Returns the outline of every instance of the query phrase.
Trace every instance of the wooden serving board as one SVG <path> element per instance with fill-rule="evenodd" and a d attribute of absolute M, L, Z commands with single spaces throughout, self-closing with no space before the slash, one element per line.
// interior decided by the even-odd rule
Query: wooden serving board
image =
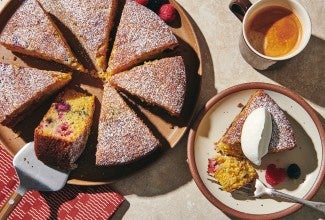
<path fill-rule="evenodd" d="M 178 13 L 178 16 L 175 22 L 171 24 L 172 31 L 177 37 L 180 44 L 175 50 L 164 53 L 162 56 L 166 56 L 181 55 L 185 62 L 188 77 L 187 94 L 184 109 L 180 118 L 176 119 L 171 117 L 162 110 L 155 108 L 149 108 L 138 101 L 133 102 L 138 109 L 138 113 L 157 137 L 163 144 L 165 149 L 174 147 L 184 134 L 192 117 L 196 102 L 199 94 L 202 74 L 200 61 L 201 57 L 199 44 L 191 23 L 181 6 L 173 0 L 169 2 L 174 5 Z M 126 166 L 121 166 L 102 168 L 95 166 L 95 154 L 97 139 L 98 122 L 102 96 L 103 84 L 101 80 L 93 78 L 86 74 L 74 72 L 72 81 L 68 86 L 79 86 L 90 93 L 96 95 L 96 107 L 93 126 L 85 151 L 78 160 L 78 168 L 71 173 L 67 183 L 81 185 L 96 185 L 109 183 L 121 178 L 140 169 L 145 165 L 154 161 L 161 152 Z M 41 120 L 55 97 L 51 97 L 43 103 L 34 111 L 17 125 L 13 130 L 0 125 L 0 141 L 8 150 L 13 156 L 23 146 L 27 143 L 33 140 L 33 134 L 35 128 Z M 0 62 L 32 67 L 41 69 L 65 71 L 71 71 L 62 66 L 55 63 L 42 60 L 11 52 L 0 46 Z M 12 11 L 10 1 L 0 1 L 0 25 L 4 17 L 8 16 L 6 11 Z"/>

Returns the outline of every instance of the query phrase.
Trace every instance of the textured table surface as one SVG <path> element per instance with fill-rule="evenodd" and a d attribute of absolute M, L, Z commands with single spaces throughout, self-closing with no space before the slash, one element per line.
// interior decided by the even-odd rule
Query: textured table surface
<path fill-rule="evenodd" d="M 192 21 L 202 49 L 202 68 L 203 72 L 202 87 L 196 111 L 203 107 L 206 101 L 219 92 L 231 86 L 242 83 L 254 81 L 265 82 L 282 85 L 295 91 L 307 100 L 318 113 L 324 125 L 325 109 L 325 0 L 300 0 L 309 13 L 312 21 L 312 36 L 307 46 L 303 52 L 294 58 L 280 65 L 276 69 L 264 71 L 257 71 L 247 64 L 240 55 L 238 47 L 238 41 L 240 34 L 240 21 L 229 11 L 228 6 L 229 1 L 223 0 L 200 0 L 196 1 L 178 0 L 179 4 L 186 10 Z M 214 206 L 201 194 L 192 178 L 186 161 L 187 157 L 186 152 L 187 136 L 186 134 L 176 147 L 168 151 L 154 163 L 137 173 L 111 185 L 116 190 L 126 197 L 126 201 L 114 216 L 114 219 L 226 219 L 232 218 Z M 321 219 L 325 217 L 305 206 L 297 212 L 284 219 Z M 325 182 L 313 200 L 325 202 Z"/>

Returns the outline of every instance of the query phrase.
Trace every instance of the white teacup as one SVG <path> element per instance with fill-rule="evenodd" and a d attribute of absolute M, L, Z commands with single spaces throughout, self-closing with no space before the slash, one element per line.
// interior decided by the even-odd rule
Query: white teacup
<path fill-rule="evenodd" d="M 239 44 L 240 51 L 244 59 L 253 67 L 260 70 L 264 70 L 268 68 L 279 61 L 290 59 L 300 53 L 306 46 L 311 36 L 311 20 L 305 8 L 300 3 L 295 0 L 261 0 L 253 4 L 247 0 L 234 0 L 229 5 L 230 9 L 242 22 L 242 35 Z"/>

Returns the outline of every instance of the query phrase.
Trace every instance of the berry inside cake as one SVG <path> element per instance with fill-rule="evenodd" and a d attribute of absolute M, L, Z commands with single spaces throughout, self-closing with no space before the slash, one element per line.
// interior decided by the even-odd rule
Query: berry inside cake
<path fill-rule="evenodd" d="M 39 125 L 35 130 L 34 136 L 35 148 L 35 152 L 38 158 L 47 164 L 58 167 L 62 169 L 69 170 L 76 168 L 75 162 L 81 154 L 85 147 L 91 127 L 95 104 L 95 100 L 94 96 L 68 89 L 61 93 L 46 114 Z"/>

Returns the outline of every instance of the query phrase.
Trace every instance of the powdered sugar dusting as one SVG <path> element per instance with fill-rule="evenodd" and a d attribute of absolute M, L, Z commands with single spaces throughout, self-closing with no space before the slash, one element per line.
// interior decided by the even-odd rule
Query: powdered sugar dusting
<path fill-rule="evenodd" d="M 111 56 L 109 62 L 109 67 L 113 72 L 117 72 L 114 70 L 122 71 L 131 66 L 128 66 L 145 60 L 142 59 L 147 59 L 148 54 L 151 55 L 155 55 L 168 48 L 172 48 L 177 45 L 177 39 L 172 33 L 167 24 L 159 18 L 159 16 L 149 9 L 133 1 L 128 1 L 125 5 L 117 32 Z"/>
<path fill-rule="evenodd" d="M 33 99 L 40 96 L 42 92 L 57 81 L 52 72 L 44 71 L 35 69 L 27 68 L 21 68 L 7 64 L 0 64 L 0 123 L 17 110 L 21 110 L 28 103 Z"/>
<path fill-rule="evenodd" d="M 248 106 L 243 108 L 247 110 L 247 114 L 240 114 L 239 118 L 237 118 L 235 126 L 233 126 L 227 131 L 225 136 L 223 140 L 231 144 L 240 143 L 241 132 L 244 122 L 249 114 L 254 110 L 258 108 L 264 107 L 267 111 L 271 113 L 272 117 L 272 131 L 271 140 L 269 146 L 269 152 L 277 152 L 294 148 L 296 145 L 296 141 L 293 130 L 285 114 L 272 98 L 262 90 L 257 90 L 249 101 L 247 105 Z"/>
<path fill-rule="evenodd" d="M 69 47 L 61 37 L 59 33 L 36 0 L 26 0 L 20 6 L 6 24 L 0 35 L 0 42 L 6 45 L 9 45 L 15 48 L 18 48 L 28 54 L 32 54 L 36 56 L 40 56 L 41 58 L 54 60 L 67 65 L 76 60 L 69 49 Z"/>
<path fill-rule="evenodd" d="M 167 110 L 173 115 L 179 115 L 183 107 L 186 89 L 186 75 L 184 63 L 182 57 L 178 56 L 176 57 L 166 58 L 152 62 L 145 63 L 144 65 L 136 67 L 130 70 L 122 73 L 113 75 L 110 80 L 111 84 L 122 90 L 124 90 L 133 95 L 135 95 L 149 103 L 155 104 Z"/>
<path fill-rule="evenodd" d="M 96 60 L 97 57 L 104 57 L 102 66 L 97 66 L 98 69 L 103 71 L 107 64 L 106 55 L 109 38 L 109 34 L 112 27 L 115 12 L 118 0 L 96 0 L 92 1 L 78 0 L 41 0 L 43 7 L 57 18 L 74 33 L 85 48 L 93 63 L 96 65 L 97 61 Z"/>
<path fill-rule="evenodd" d="M 96 164 L 105 166 L 110 165 L 128 163 L 146 155 L 151 152 L 159 146 L 159 142 L 153 135 L 149 129 L 136 115 L 127 105 L 119 94 L 112 88 L 107 83 L 104 87 L 104 93 L 102 101 L 102 107 L 100 117 L 97 151 L 96 154 Z"/>

